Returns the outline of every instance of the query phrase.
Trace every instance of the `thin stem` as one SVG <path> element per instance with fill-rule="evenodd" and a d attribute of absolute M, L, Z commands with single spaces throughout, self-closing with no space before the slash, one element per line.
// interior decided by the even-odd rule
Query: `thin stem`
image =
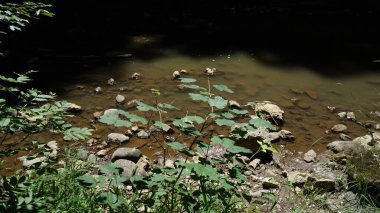
<path fill-rule="evenodd" d="M 211 99 L 211 88 L 210 81 L 210 77 L 208 77 L 208 90 L 209 96 Z M 211 107 L 211 111 L 213 114 L 214 110 L 214 108 L 212 105 Z"/>
<path fill-rule="evenodd" d="M 2 144 L 5 140 L 8 135 L 8 133 L 7 131 L 4 135 L 4 136 L 1 141 L 0 144 Z"/>

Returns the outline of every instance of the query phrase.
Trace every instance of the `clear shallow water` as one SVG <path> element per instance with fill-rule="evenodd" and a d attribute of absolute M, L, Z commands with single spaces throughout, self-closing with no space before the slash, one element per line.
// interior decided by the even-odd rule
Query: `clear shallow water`
<path fill-rule="evenodd" d="M 236 93 L 224 95 L 227 98 L 235 100 L 242 104 L 251 101 L 272 101 L 285 110 L 285 121 L 283 128 L 291 131 L 297 139 L 291 143 L 281 141 L 273 145 L 279 149 L 281 144 L 294 153 L 305 152 L 312 148 L 318 152 L 324 151 L 327 143 L 339 139 L 339 135 L 331 133 L 326 134 L 326 130 L 338 123 L 345 123 L 348 127 L 347 135 L 354 137 L 366 134 L 366 130 L 351 122 L 339 120 L 336 113 L 344 110 L 354 111 L 359 120 L 376 120 L 380 122 L 378 117 L 370 114 L 371 111 L 380 110 L 380 73 L 375 71 L 359 73 L 354 76 L 329 77 L 304 67 L 276 67 L 263 64 L 252 55 L 242 52 L 237 52 L 203 56 L 194 54 L 193 56 L 179 54 L 175 50 L 159 49 L 160 56 L 149 60 L 143 60 L 135 57 L 110 63 L 90 70 L 85 75 L 78 74 L 72 82 L 62 82 L 61 98 L 80 105 L 84 108 L 84 112 L 72 119 L 75 126 L 96 128 L 94 135 L 102 139 L 106 139 L 106 135 L 111 132 L 124 132 L 125 130 L 97 124 L 89 125 L 94 112 L 116 107 L 136 112 L 134 108 L 125 104 L 121 106 L 116 105 L 115 98 L 118 93 L 124 95 L 128 101 L 135 99 L 139 99 L 149 104 L 154 101 L 150 91 L 151 88 L 159 89 L 162 93 L 159 99 L 163 102 L 171 102 L 182 110 L 172 113 L 173 117 L 164 117 L 168 119 L 178 116 L 183 116 L 188 112 L 192 114 L 201 114 L 198 103 L 191 101 L 186 92 L 177 89 L 178 81 L 172 80 L 172 74 L 174 70 L 186 69 L 189 73 L 188 77 L 199 79 L 197 85 L 207 87 L 207 78 L 202 71 L 207 67 L 214 67 L 221 71 L 211 78 L 211 84 L 226 84 Z M 144 140 L 133 137 L 131 141 L 122 146 L 135 147 L 140 147 L 143 153 L 151 157 L 161 150 L 155 143 L 154 139 Z M 50 141 L 52 137 L 63 143 L 60 136 L 46 134 L 33 137 L 41 142 Z M 10 167 L 18 167 L 13 157 L 3 168 L 0 173 L 8 172 Z M 136 81 L 130 80 L 130 76 L 136 72 L 142 73 L 143 79 Z M 106 82 L 111 77 L 115 79 L 117 84 L 109 87 Z M 100 86 L 104 89 L 101 93 L 95 93 L 93 88 Z M 331 113 L 326 106 L 336 107 L 336 111 Z M 84 88 L 77 88 L 80 83 Z M 126 88 L 121 92 L 119 88 Z"/>

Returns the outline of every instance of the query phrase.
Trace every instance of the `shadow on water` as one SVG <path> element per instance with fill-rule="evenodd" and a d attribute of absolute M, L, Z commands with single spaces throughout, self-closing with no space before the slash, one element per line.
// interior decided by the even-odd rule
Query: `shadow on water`
<path fill-rule="evenodd" d="M 373 68 L 379 68 L 379 63 L 372 62 L 380 57 L 380 44 L 377 24 L 380 14 L 380 3 L 371 0 L 363 1 L 359 4 L 353 1 L 347 1 L 343 4 L 338 1 L 326 1 L 309 0 L 300 2 L 271 0 L 273 1 L 262 1 L 213 3 L 208 1 L 189 1 L 185 2 L 159 1 L 141 1 L 132 3 L 124 1 L 54 1 L 56 17 L 52 19 L 44 19 L 34 24 L 22 33 L 15 33 L 6 42 L 9 58 L 1 63 L 8 71 L 16 71 L 28 69 L 37 69 L 45 73 L 39 78 L 44 78 L 40 84 L 58 75 L 69 80 L 78 72 L 86 72 L 90 66 L 94 67 L 112 62 L 116 55 L 131 53 L 138 59 L 149 60 L 164 56 L 161 51 L 162 48 L 174 48 L 180 53 L 188 56 L 213 55 L 221 53 L 228 54 L 237 51 L 244 51 L 263 63 L 274 66 L 299 66 L 309 68 L 320 74 L 333 77 L 335 76 L 360 74 Z M 143 35 L 156 35 L 158 39 L 157 44 L 152 41 L 147 45 L 137 46 L 130 42 L 131 38 Z"/>

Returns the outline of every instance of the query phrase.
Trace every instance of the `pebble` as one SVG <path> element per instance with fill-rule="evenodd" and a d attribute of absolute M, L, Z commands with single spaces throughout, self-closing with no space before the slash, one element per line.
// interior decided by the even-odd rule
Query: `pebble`
<path fill-rule="evenodd" d="M 216 68 L 209 68 L 207 67 L 205 71 L 206 75 L 209 76 L 213 76 L 216 71 Z"/>
<path fill-rule="evenodd" d="M 174 71 L 172 75 L 173 77 L 173 79 L 177 79 L 181 77 L 180 72 L 178 71 Z"/>
<path fill-rule="evenodd" d="M 305 162 L 315 162 L 317 156 L 316 152 L 312 149 L 310 150 L 304 154 L 304 158 Z"/>
<path fill-rule="evenodd" d="M 125 100 L 125 97 L 122 95 L 118 94 L 115 99 L 116 99 L 116 100 L 118 104 L 122 104 Z"/>
<path fill-rule="evenodd" d="M 105 149 L 103 149 L 99 151 L 95 154 L 100 157 L 104 157 L 106 154 L 107 150 Z"/>
<path fill-rule="evenodd" d="M 95 88 L 95 92 L 99 92 L 98 93 L 102 91 L 102 88 L 98 86 L 98 87 Z"/>
<path fill-rule="evenodd" d="M 115 84 L 115 80 L 112 78 L 110 78 L 107 82 L 107 84 L 113 86 Z"/>
<path fill-rule="evenodd" d="M 345 132 L 343 131 L 347 130 L 347 126 L 346 126 L 342 124 L 338 124 L 334 125 L 331 129 L 333 132 Z"/>
<path fill-rule="evenodd" d="M 93 117 L 96 119 L 98 119 L 102 116 L 103 112 L 102 111 L 98 111 L 93 113 Z"/>
<path fill-rule="evenodd" d="M 141 78 L 141 74 L 139 73 L 134 73 L 133 75 L 132 73 L 131 79 L 135 80 L 139 80 Z"/>
<path fill-rule="evenodd" d="M 138 138 L 145 139 L 149 138 L 149 133 L 145 132 L 147 131 L 142 130 L 138 132 L 137 135 Z"/>
<path fill-rule="evenodd" d="M 348 120 L 356 121 L 356 117 L 354 113 L 355 112 L 347 112 L 346 116 Z"/>

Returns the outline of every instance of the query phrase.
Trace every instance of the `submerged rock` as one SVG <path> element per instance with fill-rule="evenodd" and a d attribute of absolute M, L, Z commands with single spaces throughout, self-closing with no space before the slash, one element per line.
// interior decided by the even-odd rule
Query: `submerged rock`
<path fill-rule="evenodd" d="M 141 151 L 139 149 L 133 148 L 117 148 L 112 155 L 111 160 L 112 162 L 119 159 L 123 159 L 130 160 L 134 162 L 137 162 L 142 155 Z"/>
<path fill-rule="evenodd" d="M 108 140 L 111 142 L 115 142 L 122 143 L 128 141 L 130 138 L 127 136 L 123 134 L 117 133 L 110 133 L 108 136 Z"/>
<path fill-rule="evenodd" d="M 115 101 L 119 104 L 120 104 L 124 103 L 125 99 L 126 98 L 122 95 L 118 94 L 115 99 L 117 100 Z"/>
<path fill-rule="evenodd" d="M 304 160 L 309 163 L 310 162 L 315 162 L 317 156 L 316 152 L 312 149 L 310 150 L 304 154 Z"/>
<path fill-rule="evenodd" d="M 333 132 L 343 132 L 347 130 L 347 126 L 346 126 L 342 124 L 338 124 L 334 125 L 331 129 Z"/>
<path fill-rule="evenodd" d="M 284 112 L 281 108 L 276 105 L 269 102 L 260 102 L 262 103 L 257 103 L 254 108 L 255 112 L 264 112 L 270 115 L 270 117 L 276 120 L 283 120 L 283 116 Z"/>
<path fill-rule="evenodd" d="M 305 92 L 307 96 L 309 96 L 311 99 L 316 100 L 318 97 L 317 92 L 310 90 L 306 90 Z"/>

